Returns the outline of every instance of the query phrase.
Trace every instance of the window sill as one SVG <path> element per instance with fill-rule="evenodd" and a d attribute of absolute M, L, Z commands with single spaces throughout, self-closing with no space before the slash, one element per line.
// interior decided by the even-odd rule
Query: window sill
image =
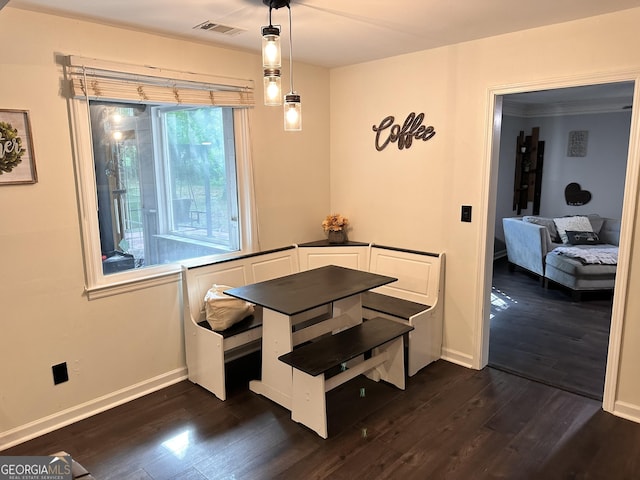
<path fill-rule="evenodd" d="M 138 290 L 176 282 L 180 280 L 180 265 L 170 271 L 150 275 L 143 278 L 137 277 L 137 278 L 122 280 L 103 285 L 99 285 L 85 288 L 85 293 L 89 301 L 130 292 Z"/>
<path fill-rule="evenodd" d="M 230 260 L 246 254 L 238 251 L 215 255 L 186 259 L 179 262 L 140 269 L 129 270 L 101 277 L 101 283 L 84 289 L 88 300 L 94 300 L 166 284 L 179 282 L 181 278 L 181 264 L 191 267 Z"/>

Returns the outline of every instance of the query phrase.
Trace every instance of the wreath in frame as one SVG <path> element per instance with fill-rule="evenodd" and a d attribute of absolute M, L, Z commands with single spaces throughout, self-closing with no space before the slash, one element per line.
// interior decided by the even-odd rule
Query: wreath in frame
<path fill-rule="evenodd" d="M 21 163 L 24 152 L 22 144 L 22 140 L 18 135 L 18 131 L 9 123 L 0 121 L 0 175 L 11 172 L 17 165 Z"/>

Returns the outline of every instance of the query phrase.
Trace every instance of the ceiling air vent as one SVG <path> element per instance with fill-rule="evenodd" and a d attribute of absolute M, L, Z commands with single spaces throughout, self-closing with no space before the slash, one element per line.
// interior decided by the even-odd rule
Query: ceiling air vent
<path fill-rule="evenodd" d="M 198 29 L 217 33 L 229 36 L 233 36 L 246 31 L 246 30 L 241 28 L 214 22 L 206 21 L 192 28 L 194 29 Z"/>

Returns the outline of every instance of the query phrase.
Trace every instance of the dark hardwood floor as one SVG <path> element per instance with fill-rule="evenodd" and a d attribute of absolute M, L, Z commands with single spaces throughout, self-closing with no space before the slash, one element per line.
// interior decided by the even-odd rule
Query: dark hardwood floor
<path fill-rule="evenodd" d="M 39 455 L 66 450 L 99 480 L 226 479 L 368 479 L 466 479 L 640 479 L 640 425 L 603 412 L 597 401 L 487 367 L 479 372 L 439 360 L 409 379 L 405 391 L 359 377 L 329 394 L 330 437 L 326 440 L 291 420 L 288 411 L 247 390 L 246 380 L 255 372 L 240 367 L 232 374 L 239 381 L 229 389 L 227 402 L 222 402 L 197 385 L 185 381 L 2 452 L 2 455 Z"/>
<path fill-rule="evenodd" d="M 544 289 L 537 277 L 518 268 L 513 273 L 508 270 L 506 257 L 494 262 L 492 314 L 490 333 L 489 365 L 510 372 L 601 401 L 603 393 L 612 304 L 612 295 L 609 291 L 584 294 L 581 301 L 573 301 L 569 293 L 559 287 Z"/>

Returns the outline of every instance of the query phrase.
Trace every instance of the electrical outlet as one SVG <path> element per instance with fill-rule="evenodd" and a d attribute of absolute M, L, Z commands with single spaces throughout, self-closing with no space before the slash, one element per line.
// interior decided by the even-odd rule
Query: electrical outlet
<path fill-rule="evenodd" d="M 461 208 L 461 221 L 464 222 L 471 222 L 472 216 L 472 206 L 468 205 L 463 205 Z"/>
<path fill-rule="evenodd" d="M 53 377 L 54 385 L 59 385 L 57 384 L 63 383 L 69 380 L 68 371 L 66 362 L 65 362 L 52 366 Z"/>

